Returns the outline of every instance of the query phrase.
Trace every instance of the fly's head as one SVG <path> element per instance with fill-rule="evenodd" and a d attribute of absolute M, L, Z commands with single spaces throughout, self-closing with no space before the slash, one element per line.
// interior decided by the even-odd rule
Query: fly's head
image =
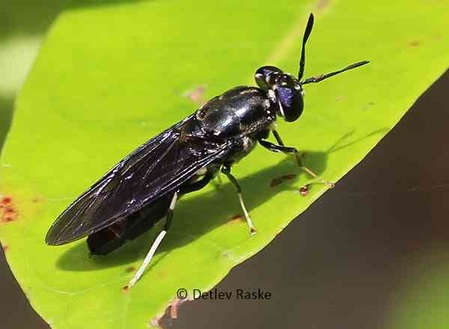
<path fill-rule="evenodd" d="M 277 104 L 278 106 L 277 114 L 285 119 L 285 121 L 290 122 L 297 120 L 302 113 L 304 105 L 303 100 L 304 93 L 300 81 L 293 76 L 273 66 L 263 66 L 256 71 L 255 78 L 257 85 L 267 93 L 270 100 Z"/>
<path fill-rule="evenodd" d="M 258 86 L 267 93 L 268 98 L 277 105 L 277 115 L 283 117 L 285 121 L 290 122 L 296 121 L 302 114 L 304 106 L 304 94 L 303 85 L 305 84 L 318 82 L 332 76 L 368 63 L 368 61 L 363 61 L 352 64 L 340 70 L 312 77 L 302 80 L 305 67 L 305 45 L 309 37 L 312 30 L 314 19 L 313 14 L 310 14 L 304 34 L 302 42 L 302 46 L 298 76 L 296 77 L 288 73 L 285 73 L 280 69 L 274 66 L 264 66 L 259 68 L 255 74 L 255 80 Z"/>

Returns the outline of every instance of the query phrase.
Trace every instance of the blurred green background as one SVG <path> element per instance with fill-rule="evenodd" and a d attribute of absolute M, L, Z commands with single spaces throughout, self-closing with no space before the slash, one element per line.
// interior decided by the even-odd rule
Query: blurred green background
<path fill-rule="evenodd" d="M 28 0 L 4 0 L 0 5 L 0 149 L 3 145 L 5 137 L 11 120 L 14 98 L 20 88 L 33 61 L 39 49 L 39 45 L 44 37 L 45 32 L 61 10 L 67 5 L 67 1 L 43 0 L 32 1 Z"/>
<path fill-rule="evenodd" d="M 263 288 L 274 294 L 272 301 L 224 301 L 188 303 L 181 308 L 179 320 L 173 324 L 173 328 L 206 328 L 213 327 L 260 328 L 389 328 L 449 328 L 449 322 L 449 226 L 447 222 L 449 191 L 449 147 L 447 129 L 449 121 L 447 93 L 449 85 L 448 72 L 422 97 L 393 131 L 373 150 L 368 157 L 339 183 L 338 188 L 327 193 L 264 250 L 237 268 L 217 287 L 221 290 L 234 290 L 238 288 Z M 14 99 L 39 48 L 40 43 L 52 21 L 63 8 L 74 5 L 69 1 L 4 1 L 0 6 L 0 148 L 3 143 L 12 115 Z M 48 328 L 30 307 L 9 272 L 3 257 L 0 268 L 0 283 L 2 287 L 2 304 L 0 308 L 1 328 Z M 84 1 L 75 5 L 94 5 L 94 2 Z"/>

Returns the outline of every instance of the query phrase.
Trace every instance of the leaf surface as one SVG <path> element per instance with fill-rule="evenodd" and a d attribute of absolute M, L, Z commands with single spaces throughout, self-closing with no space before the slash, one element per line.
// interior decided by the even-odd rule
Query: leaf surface
<path fill-rule="evenodd" d="M 236 85 L 252 84 L 253 71 L 265 64 L 275 65 L 293 73 L 297 71 L 301 37 L 309 12 L 316 13 L 315 27 L 307 47 L 306 77 L 331 71 L 360 60 L 370 60 L 371 64 L 320 83 L 306 86 L 305 110 L 300 120 L 292 124 L 279 123 L 278 129 L 286 143 L 306 152 L 305 164 L 328 180 L 337 181 L 363 158 L 396 123 L 416 99 L 447 68 L 449 47 L 442 34 L 448 18 L 445 2 L 399 1 L 392 3 L 346 1 L 334 2 L 303 2 L 288 0 L 275 3 L 256 1 L 186 1 L 174 0 L 129 3 L 73 9 L 62 14 L 52 28 L 17 102 L 12 128 L 1 158 L 0 192 L 9 202 L 3 209 L 0 236 L 12 269 L 35 309 L 55 328 L 73 329 L 82 328 L 146 328 L 162 315 L 179 288 L 208 290 L 220 281 L 232 268 L 260 250 L 326 190 L 326 186 L 314 185 L 305 197 L 298 188 L 311 180 L 295 166 L 293 159 L 258 148 L 234 168 L 259 234 L 250 238 L 246 222 L 233 218 L 241 212 L 233 187 L 223 178 L 219 186 L 212 184 L 200 192 L 190 194 L 179 202 L 172 228 L 143 279 L 126 294 L 122 289 L 141 262 L 155 235 L 153 231 L 106 257 L 89 258 L 84 240 L 61 247 L 49 247 L 44 244 L 45 234 L 52 222 L 74 199 L 124 156 L 146 140 L 193 112 L 200 103 Z M 291 174 L 277 185 L 272 181 Z"/>

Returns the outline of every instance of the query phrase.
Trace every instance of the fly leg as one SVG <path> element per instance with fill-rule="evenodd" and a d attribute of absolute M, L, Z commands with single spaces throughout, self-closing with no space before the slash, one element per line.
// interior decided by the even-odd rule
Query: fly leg
<path fill-rule="evenodd" d="M 333 188 L 336 184 L 322 179 L 316 174 L 311 170 L 303 165 L 302 159 L 302 155 L 300 153 L 297 149 L 293 147 L 289 147 L 285 146 L 280 136 L 277 131 L 273 130 L 273 134 L 279 144 L 277 145 L 268 141 L 260 139 L 259 142 L 262 146 L 273 152 L 281 152 L 287 154 L 293 154 L 299 167 L 304 171 L 314 178 L 320 183 L 328 185 L 328 187 Z"/>
<path fill-rule="evenodd" d="M 179 191 L 176 191 L 173 196 L 168 210 L 166 216 L 166 221 L 163 229 L 158 235 L 153 243 L 142 264 L 134 276 L 129 282 L 128 286 L 129 288 L 133 287 L 143 274 L 151 261 L 157 249 L 161 243 L 167 232 L 170 226 L 172 217 L 173 217 L 175 205 L 178 197 Z"/>
<path fill-rule="evenodd" d="M 167 211 L 165 224 L 163 229 L 158 235 L 154 241 L 142 264 L 134 276 L 129 282 L 128 287 L 132 288 L 141 277 L 150 263 L 155 253 L 169 229 L 171 225 L 172 220 L 174 213 L 175 206 L 179 195 L 180 195 L 195 191 L 200 189 L 207 185 L 213 177 L 215 173 L 208 171 L 203 178 L 181 187 L 178 191 L 175 192 L 171 200 L 169 208 Z"/>
<path fill-rule="evenodd" d="M 236 188 L 241 207 L 242 209 L 248 225 L 249 226 L 251 235 L 253 235 L 257 232 L 253 224 L 250 216 L 248 212 L 244 203 L 242 195 L 241 188 L 238 182 L 235 177 L 231 174 L 231 166 L 224 164 L 221 170 L 223 174 L 224 173 L 234 186 Z"/>

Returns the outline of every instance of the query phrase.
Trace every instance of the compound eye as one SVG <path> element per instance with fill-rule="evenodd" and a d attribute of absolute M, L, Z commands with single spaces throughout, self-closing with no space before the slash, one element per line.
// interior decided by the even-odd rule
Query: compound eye
<path fill-rule="evenodd" d="M 258 86 L 265 91 L 271 88 L 276 80 L 275 77 L 276 76 L 283 73 L 279 68 L 272 66 L 263 66 L 256 71 L 255 76 L 255 81 Z"/>
<path fill-rule="evenodd" d="M 291 77 L 285 75 L 282 77 L 280 77 L 276 83 L 275 94 L 280 106 L 281 115 L 283 116 L 285 121 L 290 122 L 294 121 L 298 119 L 302 113 L 303 109 L 303 100 L 302 89 L 300 85 L 294 81 Z"/>

